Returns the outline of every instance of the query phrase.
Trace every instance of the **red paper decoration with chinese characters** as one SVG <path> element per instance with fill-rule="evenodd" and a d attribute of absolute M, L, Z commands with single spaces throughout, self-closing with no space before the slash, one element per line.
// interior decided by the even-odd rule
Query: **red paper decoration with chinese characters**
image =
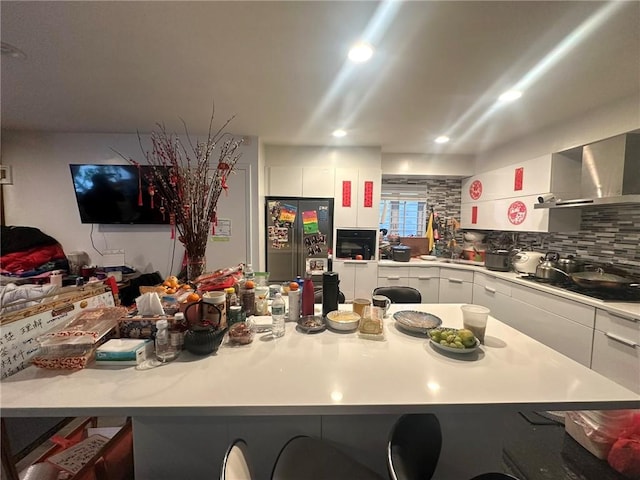
<path fill-rule="evenodd" d="M 351 207 L 351 181 L 343 181 L 342 184 L 342 206 L 345 207 Z"/>
<path fill-rule="evenodd" d="M 471 223 L 473 224 L 477 224 L 478 211 L 478 207 L 476 206 L 472 206 L 471 217 Z"/>
<path fill-rule="evenodd" d="M 373 181 L 365 181 L 364 184 L 364 207 L 371 208 L 373 205 Z"/>
<path fill-rule="evenodd" d="M 520 167 L 515 169 L 514 187 L 514 191 L 519 191 L 523 189 L 523 178 L 524 168 Z"/>
<path fill-rule="evenodd" d="M 527 214 L 527 208 L 525 204 L 521 201 L 514 201 L 509 207 L 507 213 L 508 218 L 509 222 L 515 225 L 519 225 L 523 223 L 526 218 Z"/>
<path fill-rule="evenodd" d="M 469 188 L 469 193 L 470 197 L 474 200 L 478 200 L 481 196 L 483 191 L 483 187 L 481 181 L 477 180 L 474 180 L 471 184 Z"/>

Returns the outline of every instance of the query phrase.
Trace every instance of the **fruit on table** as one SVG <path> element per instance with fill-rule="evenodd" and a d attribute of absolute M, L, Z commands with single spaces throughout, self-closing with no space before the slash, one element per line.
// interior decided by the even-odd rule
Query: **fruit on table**
<path fill-rule="evenodd" d="M 363 260 L 363 256 L 359 254 L 355 256 L 355 259 L 358 260 Z"/>
<path fill-rule="evenodd" d="M 429 336 L 433 341 L 445 346 L 452 348 L 462 349 L 474 347 L 476 344 L 476 338 L 471 330 L 463 329 L 439 328 L 429 330 Z"/>

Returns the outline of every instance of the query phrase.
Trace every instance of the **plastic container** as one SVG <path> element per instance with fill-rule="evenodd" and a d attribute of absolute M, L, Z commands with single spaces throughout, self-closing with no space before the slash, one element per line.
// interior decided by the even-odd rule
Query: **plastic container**
<path fill-rule="evenodd" d="M 284 336 L 285 332 L 285 302 L 280 293 L 278 293 L 274 299 L 271 306 L 272 316 L 272 335 L 275 337 L 280 337 Z"/>

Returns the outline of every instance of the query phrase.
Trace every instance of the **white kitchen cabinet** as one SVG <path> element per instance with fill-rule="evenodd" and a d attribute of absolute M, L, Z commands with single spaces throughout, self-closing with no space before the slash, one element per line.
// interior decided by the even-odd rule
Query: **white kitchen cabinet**
<path fill-rule="evenodd" d="M 377 168 L 335 168 L 335 178 L 334 224 L 335 228 L 342 227 L 379 228 L 379 207 L 381 195 L 381 170 Z"/>
<path fill-rule="evenodd" d="M 267 180 L 268 190 L 267 195 L 272 196 L 286 196 L 299 197 L 303 195 L 303 167 L 277 166 L 266 167 L 267 173 Z"/>
<path fill-rule="evenodd" d="M 586 366 L 590 367 L 595 317 L 595 307 L 577 302 L 531 288 L 513 284 L 512 288 L 511 307 L 512 311 L 502 319 L 506 323 L 531 337 Z"/>
<path fill-rule="evenodd" d="M 439 292 L 439 303 L 471 303 L 473 296 L 473 271 L 446 268 L 440 267 Z"/>
<path fill-rule="evenodd" d="M 422 303 L 439 303 L 439 291 L 440 271 L 440 267 L 431 267 L 416 266 L 410 267 L 409 274 L 409 281 L 408 285 L 420 291 L 422 299 Z"/>
<path fill-rule="evenodd" d="M 370 299 L 373 291 L 377 285 L 378 281 L 378 267 L 377 262 L 373 261 L 343 260 L 333 260 L 333 271 L 337 272 L 339 276 L 339 289 L 345 296 L 346 301 L 350 302 L 355 298 L 366 298 Z"/>
<path fill-rule="evenodd" d="M 596 314 L 591 368 L 599 373 L 636 392 L 640 393 L 640 316 L 634 317 L 597 309 Z"/>
<path fill-rule="evenodd" d="M 464 180 L 462 184 L 461 228 L 474 229 L 539 232 L 576 231 L 580 228 L 580 212 L 573 209 L 534 209 L 534 205 L 538 202 L 538 196 L 552 193 L 557 198 L 575 198 L 579 196 L 579 182 L 575 182 L 581 173 L 581 160 L 558 154 L 551 154 L 477 175 Z"/>
<path fill-rule="evenodd" d="M 513 313 L 513 306 L 511 300 L 511 283 L 480 272 L 474 272 L 473 296 L 472 303 L 488 307 L 491 311 L 489 315 L 508 324 L 508 319 Z"/>
<path fill-rule="evenodd" d="M 399 267 L 383 266 L 378 266 L 378 286 L 409 286 L 409 275 L 410 267 L 408 266 Z"/>
<path fill-rule="evenodd" d="M 318 167 L 302 167 L 302 197 L 320 197 L 325 198 L 334 197 L 335 191 L 335 169 L 331 167 L 322 168 Z"/>

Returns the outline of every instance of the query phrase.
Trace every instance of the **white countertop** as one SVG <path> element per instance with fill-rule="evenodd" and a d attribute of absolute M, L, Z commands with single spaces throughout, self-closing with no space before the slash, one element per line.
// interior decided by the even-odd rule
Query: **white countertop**
<path fill-rule="evenodd" d="M 598 308 L 624 315 L 640 319 L 640 303 L 613 301 L 604 301 L 585 295 L 573 292 L 547 284 L 520 278 L 522 274 L 514 272 L 502 272 L 489 270 L 483 266 L 475 265 L 476 262 L 454 261 L 450 262 L 446 260 L 440 259 L 433 261 L 427 261 L 415 258 L 412 258 L 410 262 L 397 262 L 390 260 L 379 260 L 378 265 L 382 267 L 430 267 L 449 268 L 473 271 L 485 274 L 521 285 L 532 288 Z"/>
<path fill-rule="evenodd" d="M 613 408 L 640 408 L 640 396 L 492 318 L 488 322 L 486 342 L 476 353 L 461 355 L 445 354 L 431 346 L 428 340 L 400 333 L 390 315 L 385 322 L 386 340 L 375 341 L 359 338 L 358 334 L 326 331 L 314 335 L 297 332 L 295 324 L 288 323 L 284 338 L 273 340 L 269 334 L 258 335 L 252 344 L 240 347 L 222 345 L 215 356 L 195 357 L 185 351 L 177 361 L 152 369 L 91 367 L 78 371 L 53 371 L 30 367 L 2 381 L 0 389 L 2 415 L 14 417 L 39 416 L 118 415 L 156 416 L 161 415 L 268 415 L 382 413 L 399 413 L 417 411 L 461 411 L 487 408 L 545 410 Z M 462 320 L 458 304 L 392 305 L 391 311 L 412 309 L 428 311 L 440 317 L 444 326 L 460 327 Z"/>

